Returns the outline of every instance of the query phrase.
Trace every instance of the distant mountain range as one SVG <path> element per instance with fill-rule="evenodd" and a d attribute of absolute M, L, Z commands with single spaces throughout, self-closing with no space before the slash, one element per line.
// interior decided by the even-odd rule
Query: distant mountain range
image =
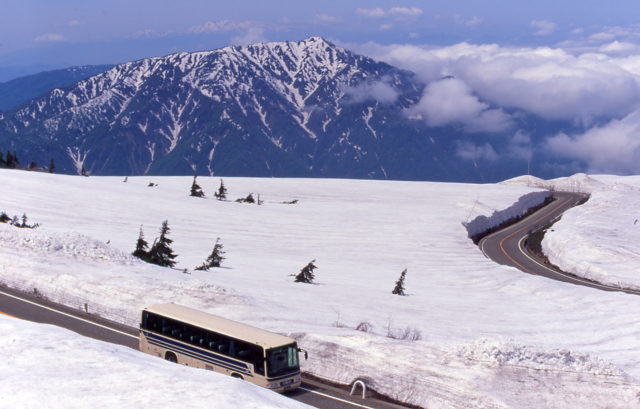
<path fill-rule="evenodd" d="M 80 81 L 105 71 L 114 65 L 98 65 L 96 66 L 82 66 L 65 69 L 47 71 L 18 78 L 5 82 L 0 82 L 0 111 L 8 111 L 30 100 L 41 96 L 56 88 L 66 88 Z"/>
<path fill-rule="evenodd" d="M 275 42 L 150 58 L 109 67 L 89 67 L 82 72 L 87 78 L 54 89 L 0 115 L 0 151 L 15 150 L 23 163 L 29 161 L 47 165 L 53 157 L 58 172 L 77 173 L 83 168 L 90 174 L 103 175 L 185 174 L 240 176 L 322 177 L 488 182 L 526 173 L 526 164 L 515 159 L 469 160 L 459 155 L 460 144 L 487 141 L 496 135 L 470 135 L 453 126 L 428 127 L 424 121 L 408 118 L 407 109 L 419 101 L 425 86 L 414 74 L 348 51 L 317 36 L 298 42 Z M 28 83 L 45 83 L 33 75 Z M 89 73 L 91 69 L 102 72 L 95 75 Z M 532 119 L 522 115 L 524 123 Z"/>

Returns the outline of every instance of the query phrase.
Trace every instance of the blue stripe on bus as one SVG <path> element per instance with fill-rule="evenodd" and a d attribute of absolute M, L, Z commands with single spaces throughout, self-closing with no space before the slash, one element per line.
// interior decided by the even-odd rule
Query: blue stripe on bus
<path fill-rule="evenodd" d="M 228 369 L 237 371 L 249 376 L 253 376 L 249 370 L 249 366 L 245 363 L 236 361 L 231 359 L 207 352 L 203 351 L 198 348 L 187 345 L 163 336 L 144 331 L 143 332 L 145 336 L 151 344 L 175 351 L 188 356 Z"/>

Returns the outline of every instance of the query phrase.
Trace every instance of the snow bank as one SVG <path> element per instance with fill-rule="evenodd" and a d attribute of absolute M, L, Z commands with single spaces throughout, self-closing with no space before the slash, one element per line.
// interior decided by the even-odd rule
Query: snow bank
<path fill-rule="evenodd" d="M 603 182 L 599 181 L 593 177 L 582 173 L 578 173 L 569 177 L 553 179 L 548 181 L 530 175 L 517 177 L 500 183 L 503 185 L 518 186 L 525 186 L 545 189 L 548 190 L 587 193 L 589 193 L 605 186 Z"/>
<path fill-rule="evenodd" d="M 603 185 L 591 193 L 591 197 L 587 203 L 568 212 L 545 235 L 542 245 L 543 250 L 551 262 L 566 271 L 593 281 L 624 288 L 640 290 L 640 213 L 637 208 L 640 203 L 640 187 L 621 183 Z M 630 179 L 632 183 L 637 182 L 637 176 Z"/>
<path fill-rule="evenodd" d="M 462 223 L 467 228 L 469 238 L 476 237 L 486 232 L 507 222 L 518 219 L 526 215 L 529 210 L 537 207 L 543 204 L 552 194 L 548 191 L 541 191 L 539 192 L 531 192 L 519 198 L 518 201 L 505 209 L 500 210 L 496 210 L 489 216 L 481 215 L 469 222 Z"/>
<path fill-rule="evenodd" d="M 231 408 L 307 408 L 310 407 L 249 383 L 212 372 L 169 363 L 146 354 L 142 354 L 123 346 L 104 343 L 90 338 L 80 337 L 75 333 L 58 327 L 33 323 L 0 315 L 0 347 L 3 352 L 0 368 L 2 379 L 0 383 L 0 406 L 6 408 L 43 408 L 52 409 L 85 408 L 132 409 L 156 407 L 175 408 L 211 408 L 213 404 L 218 409 Z"/>

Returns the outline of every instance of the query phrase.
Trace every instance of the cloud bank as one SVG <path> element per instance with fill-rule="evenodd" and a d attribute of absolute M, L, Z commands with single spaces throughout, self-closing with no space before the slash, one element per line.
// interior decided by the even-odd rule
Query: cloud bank
<path fill-rule="evenodd" d="M 501 153 L 528 161 L 536 153 L 556 158 L 583 162 L 593 172 L 627 174 L 640 172 L 640 46 L 633 42 L 616 40 L 609 35 L 610 42 L 600 42 L 573 48 L 549 47 L 504 47 L 493 44 L 478 45 L 461 43 L 445 47 L 405 45 L 382 45 L 370 43 L 359 46 L 357 51 L 399 67 L 413 71 L 427 84 L 421 100 L 406 112 L 413 118 L 420 118 L 432 126 L 457 124 L 470 133 L 502 132 L 512 136 L 501 143 Z M 534 141 L 529 129 L 518 129 L 513 115 L 533 115 L 547 121 L 566 124 L 571 131 L 538 135 Z M 479 141 L 477 146 L 459 145 L 459 156 L 469 159 L 495 158 L 496 150 Z M 542 35 L 555 29 L 554 25 L 536 21 L 533 25 Z M 613 33 L 614 28 L 602 33 Z"/>

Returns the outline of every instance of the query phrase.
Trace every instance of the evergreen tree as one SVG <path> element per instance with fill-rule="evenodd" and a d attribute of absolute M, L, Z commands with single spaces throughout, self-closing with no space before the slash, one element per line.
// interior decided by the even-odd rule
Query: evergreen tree
<path fill-rule="evenodd" d="M 15 168 L 15 161 L 14 157 L 8 149 L 6 156 L 6 160 L 5 163 L 7 168 Z"/>
<path fill-rule="evenodd" d="M 250 193 L 247 197 L 243 198 L 236 199 L 236 202 L 241 203 L 252 203 L 250 204 L 256 203 L 252 193 Z"/>
<path fill-rule="evenodd" d="M 407 271 L 406 267 L 402 272 L 399 278 L 396 282 L 395 284 L 395 288 L 393 289 L 392 294 L 401 295 L 405 295 L 405 293 L 404 282 Z"/>
<path fill-rule="evenodd" d="M 55 168 L 53 156 L 52 158 L 51 156 L 49 168 L 49 173 L 53 173 L 55 172 Z"/>
<path fill-rule="evenodd" d="M 193 183 L 192 184 L 191 189 L 190 196 L 199 197 L 204 197 L 205 195 L 203 191 L 196 181 L 196 175 L 194 175 Z"/>
<path fill-rule="evenodd" d="M 30 163 L 29 168 L 30 169 L 32 170 L 33 169 L 37 166 L 36 165 L 35 161 L 32 160 Z"/>
<path fill-rule="evenodd" d="M 0 152 L 0 168 L 2 168 L 6 167 L 6 163 L 4 159 L 3 154 L 4 153 Z"/>
<path fill-rule="evenodd" d="M 160 237 L 154 241 L 154 243 L 149 253 L 149 262 L 157 265 L 173 267 L 175 264 L 174 260 L 177 256 L 170 247 L 170 246 L 173 241 L 167 237 L 170 230 L 167 219 L 162 224 L 160 232 Z"/>
<path fill-rule="evenodd" d="M 220 242 L 220 238 L 217 238 L 212 252 L 208 257 L 206 261 L 203 265 L 196 268 L 196 270 L 207 270 L 212 267 L 220 267 L 222 260 L 226 259 L 223 256 L 224 253 L 223 246 Z"/>
<path fill-rule="evenodd" d="M 27 218 L 26 213 L 23 213 L 21 220 L 22 220 L 21 225 L 18 227 L 26 228 L 24 227 L 29 227 L 27 223 Z"/>
<path fill-rule="evenodd" d="M 227 199 L 227 189 L 224 184 L 222 178 L 220 181 L 220 186 L 217 192 L 215 193 L 214 194 L 217 200 L 218 200 L 222 201 Z"/>
<path fill-rule="evenodd" d="M 136 248 L 132 254 L 136 257 L 145 261 L 148 261 L 149 257 L 149 253 L 147 250 L 148 246 L 148 242 L 144 238 L 143 230 L 142 225 L 140 227 L 139 236 L 136 243 Z"/>
<path fill-rule="evenodd" d="M 314 264 L 316 260 L 314 259 L 305 266 L 301 270 L 295 277 L 294 282 L 312 283 L 315 278 L 314 270 L 318 267 Z"/>

